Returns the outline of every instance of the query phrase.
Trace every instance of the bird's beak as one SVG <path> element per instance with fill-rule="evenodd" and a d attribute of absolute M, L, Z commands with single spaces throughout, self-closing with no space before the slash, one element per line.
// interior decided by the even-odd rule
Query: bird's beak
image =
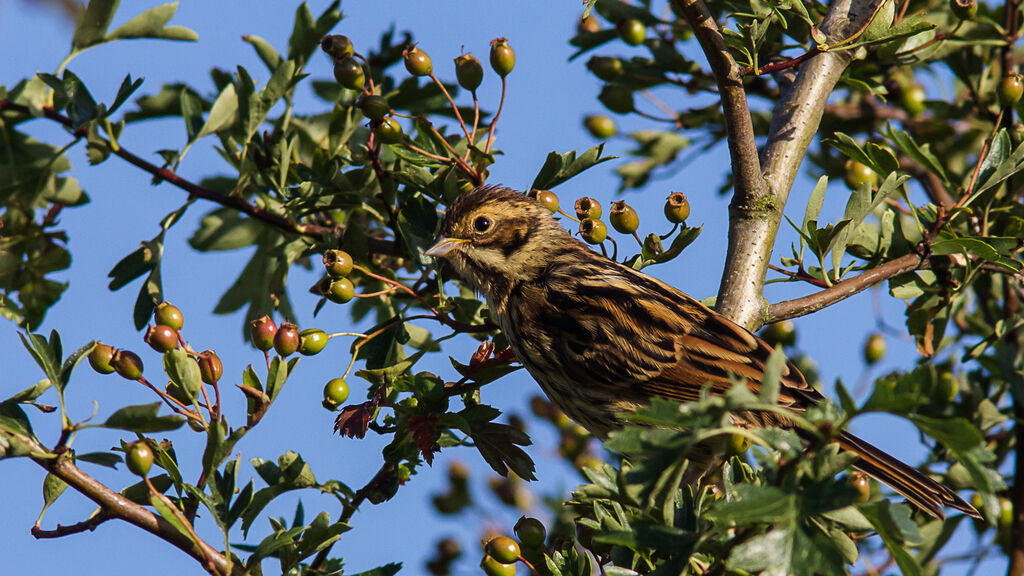
<path fill-rule="evenodd" d="M 469 239 L 457 238 L 447 238 L 442 236 L 424 253 L 427 255 L 436 258 L 441 258 L 446 256 L 460 245 L 469 241 Z"/>

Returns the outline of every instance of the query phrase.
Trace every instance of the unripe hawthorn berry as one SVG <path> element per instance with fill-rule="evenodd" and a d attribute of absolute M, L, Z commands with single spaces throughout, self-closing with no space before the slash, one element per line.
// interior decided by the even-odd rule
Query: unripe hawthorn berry
<path fill-rule="evenodd" d="M 275 336 L 278 330 L 277 326 L 269 316 L 265 315 L 256 319 L 251 322 L 250 335 L 253 343 L 256 348 L 262 351 L 266 351 L 273 347 Z"/>
<path fill-rule="evenodd" d="M 154 454 L 148 443 L 140 440 L 127 445 L 125 452 L 125 460 L 127 467 L 132 473 L 143 477 L 147 476 L 154 460 Z"/>
<path fill-rule="evenodd" d="M 600 31 L 601 27 L 600 23 L 595 16 L 592 15 L 585 18 L 580 19 L 577 26 L 577 33 L 594 33 Z"/>
<path fill-rule="evenodd" d="M 634 46 L 642 44 L 646 35 L 646 28 L 644 24 L 638 20 L 631 18 L 622 18 L 616 25 L 616 29 L 620 37 L 627 45 Z"/>
<path fill-rule="evenodd" d="M 634 110 L 634 98 L 632 90 L 623 85 L 615 83 L 609 83 L 603 87 L 598 97 L 599 101 L 609 110 L 618 114 L 626 114 Z"/>
<path fill-rule="evenodd" d="M 88 355 L 88 359 L 91 366 L 95 371 L 101 374 L 109 374 L 114 372 L 115 368 L 111 365 L 111 361 L 116 352 L 114 348 L 97 341 L 95 345 Z"/>
<path fill-rule="evenodd" d="M 916 116 L 925 110 L 926 93 L 923 87 L 915 82 L 912 82 L 900 88 L 900 103 L 902 108 L 911 116 Z"/>
<path fill-rule="evenodd" d="M 158 324 L 149 326 L 144 336 L 144 340 L 152 348 L 156 351 L 162 353 L 175 349 L 178 345 L 178 335 L 177 331 L 170 327 L 165 325 Z"/>
<path fill-rule="evenodd" d="M 480 565 L 486 576 L 515 576 L 516 571 L 516 567 L 514 563 L 504 564 L 489 555 L 485 555 Z"/>
<path fill-rule="evenodd" d="M 298 349 L 299 343 L 299 339 L 298 326 L 293 323 L 285 322 L 279 328 L 274 338 L 274 349 L 280 356 L 285 357 L 293 353 Z"/>
<path fill-rule="evenodd" d="M 539 520 L 530 517 L 522 516 L 517 522 L 514 527 L 514 531 L 523 547 L 530 548 L 539 548 L 543 546 L 546 540 L 546 530 L 543 524 Z"/>
<path fill-rule="evenodd" d="M 481 85 L 483 77 L 483 66 L 477 58 L 468 53 L 454 58 L 457 82 L 464 89 L 474 92 Z"/>
<path fill-rule="evenodd" d="M 110 365 L 115 369 L 118 374 L 127 379 L 132 380 L 137 380 L 142 376 L 143 368 L 143 364 L 141 358 L 133 352 L 126 350 L 117 350 L 110 361 Z"/>
<path fill-rule="evenodd" d="M 690 213 L 690 207 L 686 195 L 680 192 L 672 192 L 667 198 L 664 208 L 665 215 L 668 221 L 675 224 L 685 222 Z"/>
<path fill-rule="evenodd" d="M 579 219 L 590 218 L 595 220 L 601 218 L 602 210 L 600 204 L 597 200 L 589 197 L 581 197 L 575 201 L 574 207 L 576 214 Z"/>
<path fill-rule="evenodd" d="M 325 251 L 322 261 L 327 272 L 331 277 L 336 278 L 348 277 L 353 267 L 353 260 L 350 254 L 345 251 L 336 249 Z"/>
<path fill-rule="evenodd" d="M 364 115 L 372 120 L 381 120 L 387 116 L 391 110 L 386 98 L 378 95 L 364 94 L 358 101 L 357 106 Z"/>
<path fill-rule="evenodd" d="M 593 56 L 586 64 L 587 68 L 596 76 L 600 79 L 606 81 L 610 81 L 615 79 L 622 75 L 623 71 L 622 61 L 616 57 L 598 56 Z"/>
<path fill-rule="evenodd" d="M 349 393 L 349 388 L 344 378 L 335 378 L 328 381 L 324 388 L 323 395 L 323 405 L 330 410 L 334 410 L 348 399 Z"/>
<path fill-rule="evenodd" d="M 977 0 L 950 0 L 950 8 L 953 14 L 960 20 L 973 20 L 977 13 L 978 9 Z"/>
<path fill-rule="evenodd" d="M 784 347 L 789 347 L 795 344 L 797 335 L 795 325 L 789 320 L 781 321 L 770 324 L 762 330 L 760 336 L 773 348 L 780 345 Z"/>
<path fill-rule="evenodd" d="M 617 132 L 617 128 L 614 121 L 609 117 L 601 115 L 589 115 L 584 118 L 584 126 L 593 137 L 599 139 L 606 139 L 614 136 Z"/>
<path fill-rule="evenodd" d="M 487 542 L 485 549 L 486 553 L 502 564 L 510 564 L 516 562 L 520 554 L 520 548 L 517 542 L 513 539 L 506 536 L 498 536 Z"/>
<path fill-rule="evenodd" d="M 530 189 L 528 196 L 536 200 L 553 213 L 557 212 L 559 208 L 559 200 L 556 194 L 549 190 Z"/>
<path fill-rule="evenodd" d="M 347 278 L 339 278 L 331 281 L 325 296 L 329 300 L 336 303 L 346 303 L 353 299 L 355 295 L 355 288 L 352 282 Z"/>
<path fill-rule="evenodd" d="M 328 337 L 324 330 L 316 328 L 310 328 L 300 332 L 300 341 L 298 351 L 303 355 L 315 355 L 322 351 L 328 341 Z"/>
<path fill-rule="evenodd" d="M 880 334 L 874 333 L 869 336 L 864 345 L 863 352 L 864 361 L 869 365 L 875 364 L 883 358 L 886 352 L 886 343 L 884 337 Z"/>
<path fill-rule="evenodd" d="M 1024 85 L 1019 74 L 1013 73 L 1002 78 L 998 87 L 998 99 L 1001 107 L 1013 107 L 1019 102 L 1024 92 Z"/>
<path fill-rule="evenodd" d="M 386 144 L 396 144 L 404 141 L 404 135 L 401 125 L 393 118 L 389 116 L 380 121 L 373 130 L 380 141 Z"/>
<path fill-rule="evenodd" d="M 504 78 L 513 70 L 515 63 L 515 53 L 508 43 L 507 39 L 502 37 L 492 40 L 489 59 L 492 69 L 500 76 Z"/>
<path fill-rule="evenodd" d="M 322 50 L 336 60 L 351 56 L 354 52 L 354 47 L 352 42 L 347 36 L 341 35 L 328 35 L 323 38 L 320 44 Z"/>
<path fill-rule="evenodd" d="M 583 218 L 580 222 L 579 229 L 579 233 L 583 240 L 589 244 L 599 244 L 607 238 L 607 227 L 602 221 L 589 218 Z"/>
<path fill-rule="evenodd" d="M 939 399 L 946 402 L 953 402 L 959 391 L 959 382 L 955 375 L 951 372 L 943 372 L 939 374 L 935 395 Z"/>
<path fill-rule="evenodd" d="M 403 58 L 405 66 L 408 72 L 415 76 L 426 76 L 432 74 L 432 62 L 428 54 L 416 45 L 413 45 L 403 51 Z"/>
<path fill-rule="evenodd" d="M 853 159 L 848 159 L 844 166 L 844 181 L 851 190 L 856 190 L 865 182 L 869 182 L 873 189 L 877 183 L 877 176 L 871 168 Z"/>
<path fill-rule="evenodd" d="M 869 501 L 871 494 L 871 478 L 862 472 L 855 471 L 850 474 L 849 481 L 851 486 L 855 488 L 858 494 L 857 501 L 862 503 Z"/>
<path fill-rule="evenodd" d="M 333 70 L 334 76 L 337 82 L 346 88 L 354 90 L 363 90 L 365 82 L 365 74 L 362 65 L 354 58 L 350 57 L 346 57 L 335 62 Z"/>
<path fill-rule="evenodd" d="M 213 350 L 206 350 L 198 355 L 198 362 L 200 370 L 201 380 L 207 384 L 214 385 L 219 381 L 223 373 L 223 366 L 221 361 L 217 355 Z"/>
<path fill-rule="evenodd" d="M 638 229 L 639 221 L 636 211 L 624 201 L 621 200 L 612 202 L 610 212 L 609 219 L 614 229 L 620 233 L 627 234 L 632 234 Z"/>
<path fill-rule="evenodd" d="M 182 312 L 175 306 L 166 301 L 158 304 L 154 312 L 154 320 L 156 324 L 167 326 L 175 330 L 182 330 L 184 320 Z"/>
<path fill-rule="evenodd" d="M 732 433 L 727 436 L 724 441 L 724 452 L 727 457 L 739 456 L 745 453 L 749 447 L 750 443 L 747 437 L 741 434 Z"/>

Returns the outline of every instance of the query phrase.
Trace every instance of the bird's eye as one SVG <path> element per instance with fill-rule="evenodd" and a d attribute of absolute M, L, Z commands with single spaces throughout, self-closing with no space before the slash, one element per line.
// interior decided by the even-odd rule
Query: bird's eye
<path fill-rule="evenodd" d="M 482 216 L 475 218 L 473 225 L 476 231 L 482 233 L 487 231 L 492 226 L 492 222 L 489 218 Z"/>

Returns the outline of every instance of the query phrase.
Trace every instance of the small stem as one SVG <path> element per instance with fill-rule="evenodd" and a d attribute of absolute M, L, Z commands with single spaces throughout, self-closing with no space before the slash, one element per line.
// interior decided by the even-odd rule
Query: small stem
<path fill-rule="evenodd" d="M 448 101 L 450 106 L 454 113 L 470 145 L 473 145 L 473 138 L 465 123 L 457 106 L 442 82 L 441 82 L 432 71 L 429 76 L 441 90 Z"/>
<path fill-rule="evenodd" d="M 485 154 L 489 154 L 490 152 L 493 141 L 493 137 L 496 126 L 501 114 L 506 95 L 507 83 L 507 76 L 502 76 L 502 86 L 499 106 L 494 118 L 491 121 L 486 144 L 484 151 Z"/>

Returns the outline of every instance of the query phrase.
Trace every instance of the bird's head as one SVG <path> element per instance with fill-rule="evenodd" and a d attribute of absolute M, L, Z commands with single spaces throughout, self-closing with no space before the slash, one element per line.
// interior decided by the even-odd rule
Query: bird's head
<path fill-rule="evenodd" d="M 478 188 L 459 197 L 447 210 L 441 225 L 440 235 L 434 245 L 425 252 L 429 256 L 447 259 L 458 274 L 476 290 L 490 298 L 496 296 L 518 281 L 528 281 L 536 277 L 548 264 L 548 257 L 560 248 L 576 243 L 552 216 L 550 212 L 535 200 L 514 190 L 497 186 Z"/>

